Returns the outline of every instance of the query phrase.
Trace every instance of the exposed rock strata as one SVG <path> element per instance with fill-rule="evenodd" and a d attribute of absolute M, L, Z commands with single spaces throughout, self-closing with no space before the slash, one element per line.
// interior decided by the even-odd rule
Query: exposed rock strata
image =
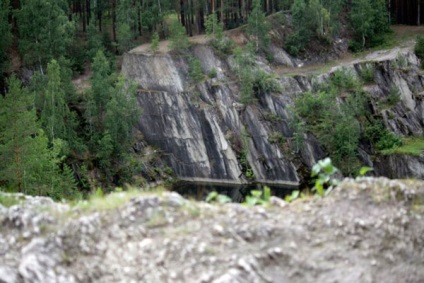
<path fill-rule="evenodd" d="M 344 68 L 359 77 L 365 67 L 373 66 L 375 70 L 375 82 L 364 87 L 371 95 L 373 100 L 372 111 L 382 117 L 386 126 L 395 133 L 406 136 L 423 136 L 424 122 L 424 103 L 420 95 L 424 90 L 424 77 L 419 69 L 420 63 L 410 47 L 374 52 L 359 60 L 344 64 L 319 75 L 285 75 L 277 76 L 277 80 L 281 87 L 283 93 L 266 93 L 257 98 L 257 103 L 245 106 L 240 103 L 239 86 L 230 66 L 234 63 L 231 57 L 224 60 L 216 55 L 211 47 L 204 45 L 197 45 L 191 48 L 191 53 L 200 60 L 205 74 L 214 69 L 218 72 L 216 78 L 206 78 L 202 83 L 194 84 L 188 76 L 188 64 L 184 57 L 167 54 L 148 55 L 131 52 L 125 55 L 123 65 L 123 73 L 139 85 L 138 101 L 143 112 L 138 125 L 146 141 L 162 150 L 166 161 L 180 179 L 236 183 L 245 183 L 247 180 L 240 157 L 242 150 L 247 149 L 247 160 L 252 169 L 257 181 L 290 185 L 296 185 L 302 178 L 302 168 L 309 168 L 326 154 L 313 136 L 309 134 L 305 136 L 305 143 L 298 152 L 293 140 L 293 132 L 289 125 L 289 111 L 293 98 L 305 91 L 314 89 L 318 83 L 326 83 L 336 69 Z M 382 110 L 377 107 L 378 101 L 386 99 L 392 88 L 399 88 L 401 101 L 391 108 Z M 368 165 L 377 167 L 371 157 L 375 152 L 365 145 L 361 145 L 359 151 L 362 160 Z M 390 168 L 392 177 L 422 177 L 411 170 L 406 175 L 404 168 Z M 284 51 L 276 52 L 277 46 L 272 46 L 275 62 L 285 62 L 290 66 L 290 61 Z M 272 73 L 274 67 L 268 64 L 264 58 L 257 56 L 257 66 L 266 72 Z M 270 136 L 276 132 L 281 133 L 286 141 L 284 146 L 270 142 Z M 376 173 L 382 174 L 389 169 L 383 168 Z M 424 166 L 420 158 L 414 161 Z M 391 161 L 391 165 L 399 164 Z"/>

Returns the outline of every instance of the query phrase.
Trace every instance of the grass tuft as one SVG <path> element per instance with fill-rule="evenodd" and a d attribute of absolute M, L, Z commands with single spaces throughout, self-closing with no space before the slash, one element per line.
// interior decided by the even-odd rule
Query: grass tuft
<path fill-rule="evenodd" d="M 406 138 L 402 140 L 403 145 L 398 147 L 381 151 L 382 154 L 385 155 L 399 154 L 404 155 L 412 155 L 416 156 L 419 155 L 424 154 L 424 138 L 422 137 L 415 137 L 411 138 Z"/>

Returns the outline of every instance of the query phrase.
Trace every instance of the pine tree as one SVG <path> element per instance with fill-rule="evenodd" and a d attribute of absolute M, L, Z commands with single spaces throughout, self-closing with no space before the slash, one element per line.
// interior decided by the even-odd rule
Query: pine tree
<path fill-rule="evenodd" d="M 269 37 L 268 33 L 270 29 L 270 26 L 265 17 L 265 13 L 262 12 L 262 8 L 260 0 L 253 0 L 253 8 L 248 20 L 247 32 L 253 37 L 255 44 L 256 52 L 258 52 L 260 48 L 266 47 L 269 43 Z"/>
<path fill-rule="evenodd" d="M 91 90 L 89 94 L 89 99 L 88 103 L 90 108 L 89 118 L 90 124 L 92 124 L 94 128 L 94 132 L 92 134 L 98 133 L 104 130 L 104 114 L 106 110 L 106 106 L 111 97 L 112 89 L 112 84 L 111 69 L 110 64 L 104 53 L 100 49 L 97 53 L 93 61 L 92 68 L 93 74 L 91 78 L 91 82 L 92 86 Z"/>
<path fill-rule="evenodd" d="M 153 33 L 152 37 L 151 44 L 150 48 L 153 53 L 156 53 L 158 51 L 159 47 L 159 36 L 157 32 L 156 32 L 154 33 Z"/>
<path fill-rule="evenodd" d="M 185 29 L 178 20 L 174 20 L 171 24 L 169 28 L 170 31 L 169 36 L 170 45 L 169 46 L 171 50 L 174 50 L 178 52 L 181 52 L 189 48 L 190 44 L 187 34 Z"/>
<path fill-rule="evenodd" d="M 136 31 L 137 19 L 137 10 L 135 9 L 133 0 L 120 0 L 118 4 L 117 15 L 117 24 L 118 28 L 117 33 L 117 37 L 119 49 L 122 53 L 127 51 L 132 48 L 133 44 L 132 43 L 132 39 L 137 35 Z"/>
<path fill-rule="evenodd" d="M 42 72 L 47 63 L 52 59 L 58 59 L 61 55 L 66 54 L 67 48 L 72 41 L 74 30 L 74 23 L 68 20 L 66 9 L 68 4 L 63 0 L 21 0 L 21 9 L 17 12 L 17 16 L 19 32 L 19 49 L 25 63 L 29 65 L 37 65 Z"/>
<path fill-rule="evenodd" d="M 90 21 L 87 31 L 88 37 L 87 56 L 91 62 L 93 60 L 99 50 L 101 50 L 105 53 L 105 48 L 102 42 L 102 35 L 97 29 L 94 21 Z"/>
<path fill-rule="evenodd" d="M 56 60 L 52 60 L 47 67 L 47 86 L 45 91 L 43 107 L 41 111 L 41 123 L 50 141 L 54 143 L 55 138 L 59 138 L 63 140 L 67 140 L 67 128 L 66 121 L 70 115 L 70 112 L 65 100 L 65 94 L 62 88 L 60 73 L 60 66 Z"/>
<path fill-rule="evenodd" d="M 208 15 L 205 25 L 207 35 L 211 36 L 217 43 L 221 43 L 223 41 L 224 37 L 224 32 L 223 27 L 221 22 L 218 22 L 218 20 L 215 13 Z"/>
<path fill-rule="evenodd" d="M 13 76 L 8 80 L 9 90 L 3 99 L 0 95 L 0 158 L 2 162 L 0 165 L 0 179 L 8 185 L 12 189 L 29 194 L 48 195 L 52 195 L 54 191 L 58 191 L 67 190 L 68 193 L 75 189 L 75 185 L 68 176 L 64 176 L 59 167 L 60 162 L 64 159 L 58 157 L 62 147 L 60 140 L 52 146 L 54 150 L 49 149 L 48 144 L 48 139 L 38 125 L 35 110 L 33 106 L 33 96 L 24 88 L 16 77 Z M 54 196 L 59 197 L 60 193 Z"/>
<path fill-rule="evenodd" d="M 2 79 L 3 73 L 7 68 L 7 64 L 8 60 L 7 51 L 11 45 L 12 41 L 12 36 L 9 21 L 8 19 L 10 11 L 9 0 L 0 0 L 0 33 L 1 37 L 0 44 L 0 82 Z"/>

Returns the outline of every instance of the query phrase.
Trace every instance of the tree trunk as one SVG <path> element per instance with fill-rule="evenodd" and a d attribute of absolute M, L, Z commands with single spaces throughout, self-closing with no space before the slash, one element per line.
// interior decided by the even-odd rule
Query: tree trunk
<path fill-rule="evenodd" d="M 86 32 L 87 22 L 87 16 L 85 4 L 85 1 L 82 1 L 81 9 L 82 11 L 83 28 L 83 32 Z"/>
<path fill-rule="evenodd" d="M 112 39 L 115 43 L 117 41 L 116 34 L 116 0 L 112 0 Z"/>
<path fill-rule="evenodd" d="M 225 27 L 224 18 L 224 1 L 222 0 L 220 2 L 220 20 Z"/>

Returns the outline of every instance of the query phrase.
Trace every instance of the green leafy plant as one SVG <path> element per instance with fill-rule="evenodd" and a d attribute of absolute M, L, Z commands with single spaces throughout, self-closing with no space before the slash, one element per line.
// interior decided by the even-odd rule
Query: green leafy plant
<path fill-rule="evenodd" d="M 206 198 L 205 201 L 209 203 L 216 203 L 221 204 L 228 203 L 232 201 L 231 198 L 225 195 L 220 194 L 215 191 L 211 192 L 210 192 Z"/>
<path fill-rule="evenodd" d="M 299 190 L 293 190 L 291 194 L 286 196 L 285 199 L 285 201 L 290 203 L 291 202 L 297 199 L 303 195 L 304 194 L 301 194 Z"/>
<path fill-rule="evenodd" d="M 155 53 L 159 50 L 159 36 L 157 32 L 155 32 L 152 36 L 150 49 L 151 49 L 152 52 Z"/>
<path fill-rule="evenodd" d="M 424 68 L 424 37 L 418 35 L 417 40 L 415 47 L 415 51 L 414 49 L 416 55 L 421 61 L 421 67 Z"/>
<path fill-rule="evenodd" d="M 0 192 L 0 206 L 9 207 L 19 204 L 19 200 L 17 196 L 10 195 L 4 194 Z"/>
<path fill-rule="evenodd" d="M 315 191 L 317 195 L 321 196 L 321 197 L 326 195 L 331 192 L 331 190 L 340 182 L 332 176 L 337 173 L 338 169 L 333 165 L 330 158 L 326 158 L 320 161 L 312 167 L 312 172 L 311 177 L 316 178 L 314 184 L 312 191 Z"/>
<path fill-rule="evenodd" d="M 386 99 L 388 106 L 394 107 L 393 106 L 400 102 L 400 92 L 398 88 L 392 87 L 388 96 L 387 97 L 387 101 Z"/>
<path fill-rule="evenodd" d="M 268 186 L 264 186 L 263 190 L 253 190 L 251 191 L 251 195 L 246 197 L 246 201 L 242 204 L 244 204 L 248 206 L 262 205 L 266 205 L 269 204 L 269 200 L 271 196 L 271 191 L 269 187 Z"/>
<path fill-rule="evenodd" d="M 196 83 L 197 83 L 203 80 L 205 76 L 204 76 L 200 60 L 194 57 L 190 56 L 188 60 L 189 70 L 189 77 Z"/>
<path fill-rule="evenodd" d="M 208 75 L 209 78 L 216 78 L 217 76 L 217 72 L 216 68 L 213 68 L 209 70 L 207 75 Z"/>
<path fill-rule="evenodd" d="M 374 170 L 374 169 L 370 167 L 364 166 L 365 167 L 361 167 L 358 173 L 358 177 L 362 177 L 366 175 L 369 172 Z"/>
<path fill-rule="evenodd" d="M 362 71 L 362 78 L 364 82 L 369 83 L 373 82 L 374 80 L 375 68 L 372 64 L 371 66 L 365 66 Z"/>

